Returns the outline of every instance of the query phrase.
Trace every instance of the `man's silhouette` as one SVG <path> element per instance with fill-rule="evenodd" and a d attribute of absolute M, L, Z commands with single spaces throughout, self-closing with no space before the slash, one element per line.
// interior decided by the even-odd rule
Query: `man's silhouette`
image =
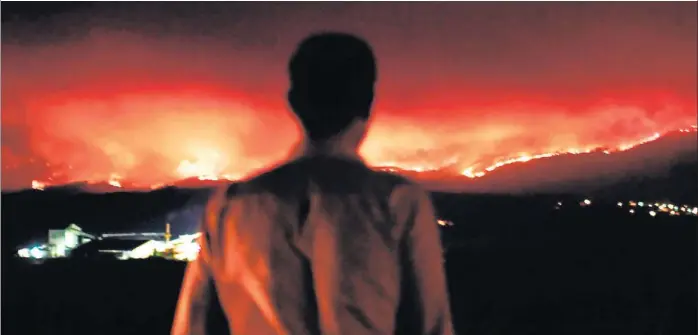
<path fill-rule="evenodd" d="M 171 334 L 204 334 L 207 309 L 212 292 L 216 292 L 233 334 L 265 335 L 342 334 L 351 335 L 374 334 L 451 334 L 451 320 L 438 231 L 431 203 L 424 191 L 403 178 L 367 168 L 356 153 L 365 135 L 374 93 L 376 66 L 371 48 L 361 39 L 342 33 L 325 33 L 312 36 L 302 42 L 290 61 L 289 69 L 291 84 L 287 99 L 305 130 L 305 141 L 291 161 L 257 177 L 219 190 L 209 200 L 202 224 L 201 250 L 197 260 L 189 264 L 183 282 Z"/>

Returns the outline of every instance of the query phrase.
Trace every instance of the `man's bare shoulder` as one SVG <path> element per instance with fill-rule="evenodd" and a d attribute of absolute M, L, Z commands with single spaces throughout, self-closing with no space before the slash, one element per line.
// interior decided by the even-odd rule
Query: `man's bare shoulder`
<path fill-rule="evenodd" d="M 281 164 L 275 165 L 262 170 L 244 179 L 227 185 L 218 191 L 222 196 L 222 193 L 228 201 L 241 200 L 251 196 L 266 193 L 275 193 L 281 190 L 286 190 L 297 184 L 300 170 L 295 162 L 289 162 Z"/>
<path fill-rule="evenodd" d="M 209 207 L 213 202 L 222 205 L 227 202 L 242 198 L 248 195 L 261 191 L 260 186 L 261 185 L 268 182 L 270 174 L 283 166 L 278 166 L 257 173 L 247 177 L 245 179 L 229 182 L 219 185 L 212 190 L 209 197 Z"/>
<path fill-rule="evenodd" d="M 418 184 L 409 178 L 392 172 L 381 170 L 375 170 L 375 169 L 371 171 L 377 176 L 375 177 L 381 179 L 396 185 L 394 186 L 399 186 L 408 187 L 413 186 L 418 187 Z"/>
<path fill-rule="evenodd" d="M 240 199 L 250 195 L 266 193 L 280 195 L 291 193 L 306 186 L 308 179 L 320 184 L 343 187 L 341 189 L 369 188 L 376 192 L 403 199 L 408 198 L 415 199 L 426 193 L 419 184 L 408 178 L 397 174 L 368 167 L 361 162 L 355 161 L 328 159 L 302 159 L 281 164 L 269 168 L 247 179 L 226 186 L 223 192 L 228 200 Z"/>
<path fill-rule="evenodd" d="M 391 199 L 391 202 L 394 206 L 401 207 L 417 204 L 429 198 L 428 193 L 420 184 L 407 177 L 386 171 L 375 171 L 378 177 L 389 182 L 392 186 L 390 195 Z"/>

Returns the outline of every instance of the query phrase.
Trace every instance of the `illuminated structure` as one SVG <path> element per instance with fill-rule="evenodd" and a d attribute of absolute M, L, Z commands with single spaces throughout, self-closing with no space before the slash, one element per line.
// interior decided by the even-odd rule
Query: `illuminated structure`
<path fill-rule="evenodd" d="M 165 252 L 167 248 L 166 244 L 164 242 L 155 240 L 149 240 L 130 251 L 125 255 L 125 258 L 132 259 L 144 259 L 156 256 Z"/>
<path fill-rule="evenodd" d="M 171 227 L 169 223 L 166 224 L 165 238 L 165 242 L 168 244 L 171 238 Z"/>
<path fill-rule="evenodd" d="M 173 240 L 167 241 L 162 241 L 150 240 L 145 242 L 127 253 L 124 254 L 124 259 L 144 259 L 152 257 L 157 257 L 170 258 L 175 260 L 188 261 L 195 260 L 200 249 L 198 242 L 198 239 L 201 233 L 195 233 L 197 234 L 182 235 Z"/>
<path fill-rule="evenodd" d="M 109 259 L 127 259 L 126 255 L 133 249 L 143 243 L 143 240 L 110 238 L 101 238 L 82 245 L 72 251 L 70 255 L 71 258 Z"/>
<path fill-rule="evenodd" d="M 113 257 L 124 260 L 131 259 L 163 258 L 172 260 L 189 261 L 196 259 L 200 250 L 199 239 L 200 233 L 181 235 L 176 238 L 172 239 L 171 225 L 167 223 L 164 232 L 136 233 L 114 233 L 102 234 L 98 238 L 83 232 L 81 228 L 74 224 L 69 225 L 65 230 L 49 230 L 49 243 L 45 245 L 38 245 L 18 250 L 18 257 L 38 259 L 68 256 L 73 249 L 78 257 L 82 255 L 109 254 Z M 698 207 L 686 204 L 674 204 L 667 202 L 659 202 L 635 201 L 617 201 L 616 206 L 633 215 L 647 214 L 652 217 L 658 217 L 662 215 L 675 216 L 698 216 Z M 597 205 L 603 206 L 603 202 L 598 202 L 584 199 L 577 204 L 582 207 L 593 207 Z M 437 219 L 436 224 L 443 228 L 454 227 L 454 222 L 443 219 Z M 554 208 L 559 209 L 564 205 L 559 200 Z"/>
<path fill-rule="evenodd" d="M 29 248 L 25 248 L 19 249 L 17 253 L 19 257 L 24 258 L 42 259 L 47 257 L 48 254 L 46 245 L 39 245 L 41 246 L 36 246 Z"/>
<path fill-rule="evenodd" d="M 83 232 L 81 228 L 75 224 L 71 223 L 67 228 L 58 230 L 49 230 L 48 235 L 48 256 L 53 258 L 58 257 L 65 257 L 74 249 L 80 245 L 95 239 L 93 235 Z"/>

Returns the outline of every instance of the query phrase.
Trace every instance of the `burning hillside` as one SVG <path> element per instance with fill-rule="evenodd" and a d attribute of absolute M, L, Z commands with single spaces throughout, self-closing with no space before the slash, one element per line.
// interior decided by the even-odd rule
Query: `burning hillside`
<path fill-rule="evenodd" d="M 369 165 L 476 180 L 504 166 L 593 151 L 621 152 L 680 128 L 695 132 L 696 117 L 696 38 L 695 4 L 650 4 L 646 9 L 618 4 L 491 5 L 483 4 L 363 4 L 325 3 L 311 6 L 274 3 L 250 4 L 247 12 L 232 4 L 166 6 L 131 4 L 96 4 L 46 20 L 4 20 L 2 29 L 2 188 L 8 190 L 83 182 L 127 189 L 148 189 L 186 179 L 240 179 L 283 159 L 301 136 L 286 103 L 288 58 L 298 42 L 312 32 L 323 30 L 347 31 L 364 37 L 374 46 L 379 72 L 372 125 L 361 152 Z M 278 12 L 291 19 L 279 20 Z M 524 12 L 536 20 L 524 20 Z"/>
<path fill-rule="evenodd" d="M 651 143 L 676 133 L 692 137 L 691 133 L 696 133 L 698 129 L 695 125 L 687 128 L 682 128 L 676 131 L 663 134 L 656 133 L 651 136 L 634 141 L 627 141 L 614 147 L 587 147 L 582 149 L 570 148 L 565 151 L 559 151 L 536 154 L 521 154 L 517 157 L 496 161 L 482 169 L 475 166 L 468 167 L 459 174 L 453 167 L 454 163 L 437 166 L 413 166 L 403 167 L 398 164 L 391 166 L 378 166 L 377 169 L 410 175 L 418 180 L 422 177 L 433 180 L 446 179 L 453 181 L 461 177 L 461 182 L 467 183 L 467 179 L 477 179 L 485 177 L 490 173 L 500 168 L 515 164 L 522 164 L 539 160 L 570 155 L 600 154 L 609 155 L 628 151 L 642 145 Z M 180 163 L 178 170 L 184 179 L 172 181 L 168 184 L 162 183 L 150 185 L 140 185 L 132 183 L 124 183 L 118 174 L 113 174 L 106 180 L 85 181 L 75 185 L 85 189 L 100 192 L 112 191 L 118 189 L 134 190 L 139 189 L 155 189 L 172 185 L 183 187 L 204 187 L 215 185 L 219 180 L 235 181 L 243 179 L 244 174 L 238 174 L 239 178 L 229 174 L 221 174 L 217 175 L 208 170 L 206 164 L 202 167 L 185 160 Z M 48 187 L 57 186 L 49 181 L 32 180 L 31 188 L 38 190 L 43 190 Z M 612 173 L 613 169 L 608 168 L 608 163 L 603 163 L 605 168 Z M 631 168 L 624 166 L 627 173 Z M 677 155 L 680 150 L 670 154 Z M 693 149 L 686 147 L 684 151 Z M 566 179 L 574 179 L 569 175 Z M 182 169 L 183 166 L 190 169 Z M 467 186 L 461 184 L 460 187 Z"/>

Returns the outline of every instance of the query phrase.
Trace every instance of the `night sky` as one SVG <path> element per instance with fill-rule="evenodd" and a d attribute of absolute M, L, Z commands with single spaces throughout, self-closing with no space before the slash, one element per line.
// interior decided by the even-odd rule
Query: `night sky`
<path fill-rule="evenodd" d="M 379 77 L 373 127 L 361 151 L 369 164 L 416 168 L 481 169 L 504 157 L 597 146 L 614 147 L 652 134 L 696 124 L 697 3 L 693 2 L 615 3 L 388 3 L 102 3 L 48 7 L 42 13 L 21 8 L 21 4 L 2 4 L 2 189 L 30 187 L 32 179 L 57 183 L 114 178 L 147 185 L 203 174 L 241 176 L 283 158 L 300 136 L 285 102 L 287 84 L 286 64 L 296 44 L 309 33 L 325 30 L 342 30 L 363 36 L 373 45 L 379 64 Z"/>

